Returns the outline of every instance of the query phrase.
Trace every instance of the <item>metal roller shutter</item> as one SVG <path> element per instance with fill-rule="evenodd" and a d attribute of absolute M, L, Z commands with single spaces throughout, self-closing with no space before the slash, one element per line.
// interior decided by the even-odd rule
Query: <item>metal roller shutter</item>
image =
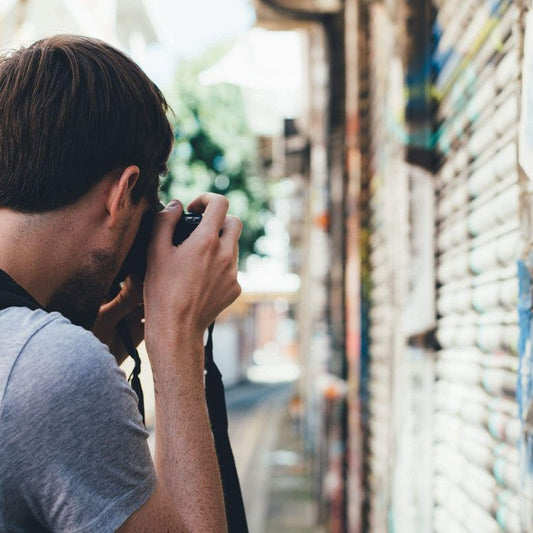
<path fill-rule="evenodd" d="M 444 0 L 434 2 L 436 17 L 433 30 L 435 41 L 433 56 L 436 67 L 434 90 L 439 103 L 436 114 L 435 144 L 439 160 L 437 176 L 437 306 L 438 314 L 437 339 L 441 348 L 437 355 L 434 405 L 434 527 L 437 532 L 520 532 L 518 443 L 521 430 L 516 400 L 518 319 L 516 310 L 518 291 L 517 261 L 520 241 L 519 196 L 517 160 L 519 77 L 518 7 L 510 1 Z"/>
<path fill-rule="evenodd" d="M 406 272 L 404 268 L 408 251 L 408 229 L 409 183 L 402 136 L 403 86 L 403 72 L 396 39 L 396 24 L 386 6 L 380 3 L 370 4 L 368 12 L 369 52 L 369 152 L 370 210 L 371 214 L 370 243 L 371 300 L 369 338 L 368 415 L 368 434 L 366 442 L 366 487 L 368 506 L 368 528 L 375 533 L 389 531 L 390 510 L 393 506 L 395 478 L 398 464 L 397 443 L 402 432 L 402 411 L 396 394 L 401 390 L 397 382 L 401 375 L 398 371 L 402 366 L 405 356 L 405 339 L 402 329 L 402 312 L 405 300 Z"/>

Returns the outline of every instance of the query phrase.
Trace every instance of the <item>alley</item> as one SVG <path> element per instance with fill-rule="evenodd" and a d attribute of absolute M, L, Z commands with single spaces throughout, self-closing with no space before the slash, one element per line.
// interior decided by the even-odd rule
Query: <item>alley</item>
<path fill-rule="evenodd" d="M 273 384 L 245 383 L 227 390 L 227 402 L 229 418 L 229 430 L 239 475 L 251 533 L 272 533 L 276 531 L 293 532 L 320 532 L 312 526 L 316 515 L 312 498 L 310 480 L 303 456 L 300 437 L 296 422 L 289 417 L 288 405 L 293 392 L 294 383 Z"/>

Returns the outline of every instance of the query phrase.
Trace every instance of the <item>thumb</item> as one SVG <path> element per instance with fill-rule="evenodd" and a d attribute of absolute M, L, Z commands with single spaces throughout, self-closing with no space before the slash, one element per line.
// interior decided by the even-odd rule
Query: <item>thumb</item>
<path fill-rule="evenodd" d="M 172 200 L 164 209 L 155 215 L 154 224 L 150 246 L 156 249 L 164 249 L 171 245 L 175 228 L 183 212 L 183 207 L 180 201 L 176 200 Z"/>

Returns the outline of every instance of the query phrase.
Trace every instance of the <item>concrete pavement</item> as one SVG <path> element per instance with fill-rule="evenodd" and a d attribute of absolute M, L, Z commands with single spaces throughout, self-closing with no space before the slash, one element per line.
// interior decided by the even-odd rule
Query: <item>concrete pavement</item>
<path fill-rule="evenodd" d="M 248 383 L 227 391 L 230 434 L 249 522 L 250 533 L 321 533 L 325 530 L 315 524 L 317 513 L 311 489 L 311 481 L 303 453 L 303 447 L 297 421 L 291 420 L 288 405 L 294 385 L 264 385 Z"/>

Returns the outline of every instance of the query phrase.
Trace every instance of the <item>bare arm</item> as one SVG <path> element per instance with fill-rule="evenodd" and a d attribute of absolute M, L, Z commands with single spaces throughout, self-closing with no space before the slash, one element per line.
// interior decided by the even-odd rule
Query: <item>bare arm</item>
<path fill-rule="evenodd" d="M 242 226 L 236 218 L 226 216 L 228 204 L 226 198 L 206 193 L 190 205 L 191 210 L 205 213 L 202 222 L 188 240 L 178 247 L 171 245 L 172 233 L 181 213 L 181 206 L 168 207 L 156 217 L 145 283 L 146 344 L 153 372 L 156 397 L 156 446 L 155 463 L 158 480 L 156 491 L 149 501 L 126 521 L 119 531 L 157 531 L 226 532 L 226 520 L 220 475 L 206 407 L 203 378 L 203 335 L 206 328 L 241 292 L 236 280 L 238 251 L 237 242 Z"/>

